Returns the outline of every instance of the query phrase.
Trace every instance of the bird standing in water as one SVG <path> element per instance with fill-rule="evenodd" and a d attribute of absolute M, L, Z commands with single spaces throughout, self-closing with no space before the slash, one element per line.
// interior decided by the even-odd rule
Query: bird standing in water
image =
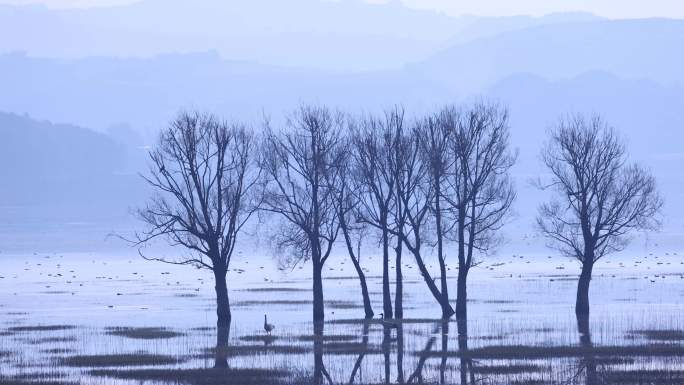
<path fill-rule="evenodd" d="M 385 319 L 384 315 L 385 314 L 381 313 L 379 315 L 382 325 L 385 326 L 392 328 L 397 328 L 397 326 L 396 322 L 391 319 Z"/>
<path fill-rule="evenodd" d="M 276 327 L 272 324 L 269 324 L 267 321 L 267 317 L 265 313 L 264 318 L 264 330 L 270 335 L 272 330 Z"/>

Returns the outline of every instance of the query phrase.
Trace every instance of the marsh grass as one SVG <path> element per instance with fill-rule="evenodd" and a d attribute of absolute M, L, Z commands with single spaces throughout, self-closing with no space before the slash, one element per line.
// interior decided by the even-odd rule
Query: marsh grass
<path fill-rule="evenodd" d="M 503 345 L 478 348 L 465 351 L 433 351 L 419 354 L 426 354 L 431 357 L 459 357 L 483 359 L 526 359 L 559 358 L 593 356 L 644 357 L 654 357 L 658 356 L 675 357 L 684 356 L 684 346 L 656 344 L 654 345 L 612 346 L 584 347 L 580 346 L 529 346 L 515 345 L 507 346 Z"/>
<path fill-rule="evenodd" d="M 239 291 L 245 292 L 264 293 L 268 293 L 291 292 L 310 292 L 310 289 L 290 287 L 258 287 L 256 288 L 251 288 L 236 290 Z"/>
<path fill-rule="evenodd" d="M 472 370 L 475 373 L 483 375 L 494 375 L 517 374 L 532 373 L 539 372 L 546 369 L 542 366 L 530 364 L 505 364 L 507 365 L 502 365 L 474 366 Z"/>
<path fill-rule="evenodd" d="M 48 344 L 59 344 L 76 342 L 77 338 L 74 336 L 67 336 L 63 337 L 47 337 L 35 339 L 31 339 L 26 342 L 33 345 Z"/>
<path fill-rule="evenodd" d="M 7 329 L 10 332 L 37 332 L 56 331 L 71 330 L 76 328 L 76 325 L 35 325 L 31 326 L 19 326 L 11 327 Z"/>
<path fill-rule="evenodd" d="M 106 334 L 110 335 L 134 339 L 150 340 L 157 339 L 168 339 L 183 336 L 186 334 L 161 327 L 142 327 L 138 328 L 134 327 L 109 327 Z"/>
<path fill-rule="evenodd" d="M 173 370 L 157 369 L 125 370 L 93 370 L 88 373 L 95 376 L 143 382 L 146 381 L 189 384 L 194 385 L 222 385 L 226 384 L 257 385 L 264 385 L 287 384 L 288 372 L 283 370 L 265 369 L 245 369 L 209 368 L 207 369 L 177 369 Z"/>
<path fill-rule="evenodd" d="M 639 335 L 649 340 L 662 342 L 667 341 L 684 341 L 684 330 L 634 330 L 629 333 L 635 335 Z"/>
<path fill-rule="evenodd" d="M 355 340 L 360 337 L 357 335 L 341 334 L 337 335 L 333 334 L 325 334 L 323 335 L 301 335 L 292 337 L 294 340 L 306 342 L 321 341 L 338 342 L 342 342 Z"/>
<path fill-rule="evenodd" d="M 364 354 L 366 355 L 381 354 L 383 349 L 379 346 L 369 344 L 359 343 L 338 342 L 324 343 L 323 350 L 324 353 L 330 355 L 355 355 Z"/>
<path fill-rule="evenodd" d="M 262 342 L 265 344 L 270 344 L 282 338 L 274 335 L 263 334 L 259 334 L 257 335 L 249 335 L 241 336 L 240 335 L 239 340 L 249 342 Z"/>
<path fill-rule="evenodd" d="M 239 307 L 248 307 L 271 306 L 296 306 L 311 305 L 313 302 L 310 300 L 245 300 L 243 301 L 238 301 L 234 302 L 232 306 Z"/>
<path fill-rule="evenodd" d="M 72 367 L 98 367 L 121 366 L 144 366 L 167 365 L 175 364 L 183 362 L 183 360 L 171 356 L 142 353 L 135 353 L 133 354 L 117 354 L 95 355 L 78 355 L 66 357 L 60 360 L 61 365 Z"/>
<path fill-rule="evenodd" d="M 269 355 L 277 354 L 280 355 L 295 355 L 308 353 L 312 351 L 312 347 L 299 345 L 260 345 L 252 344 L 250 345 L 231 345 L 222 348 L 222 351 L 228 356 L 246 356 Z M 202 353 L 193 357 L 196 358 L 204 358 L 202 359 L 214 358 L 216 354 L 216 348 L 207 348 L 209 349 L 204 349 Z"/>
<path fill-rule="evenodd" d="M 637 384 L 680 385 L 684 382 L 684 371 L 680 370 L 664 370 L 642 369 L 636 370 L 628 370 L 610 371 L 601 374 L 605 384 L 620 384 L 624 385 Z"/>
<path fill-rule="evenodd" d="M 77 383 L 72 381 L 55 379 L 46 379 L 24 378 L 4 377 L 0 376 L 0 384 L 5 385 L 77 385 Z"/>

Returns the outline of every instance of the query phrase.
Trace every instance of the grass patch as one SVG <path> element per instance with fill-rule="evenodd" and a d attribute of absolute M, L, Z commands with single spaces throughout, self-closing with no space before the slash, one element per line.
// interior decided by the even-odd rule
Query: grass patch
<path fill-rule="evenodd" d="M 77 327 L 73 325 L 35 325 L 33 326 L 20 326 L 12 327 L 8 328 L 8 331 L 13 332 L 21 332 L 48 331 L 52 331 L 71 330 Z"/>
<path fill-rule="evenodd" d="M 375 324 L 381 324 L 381 320 L 377 318 L 369 319 L 358 318 L 356 319 L 337 319 L 326 321 L 326 323 L 333 324 L 352 325 Z M 403 319 L 398 319 L 392 320 L 392 322 L 406 324 L 432 324 L 444 322 L 440 319 L 428 318 L 405 318 Z M 451 320 L 448 322 L 456 322 Z"/>
<path fill-rule="evenodd" d="M 348 309 L 354 309 L 363 308 L 363 304 L 358 303 L 350 301 L 330 301 L 325 303 L 325 306 L 330 309 L 335 309 L 339 310 Z"/>
<path fill-rule="evenodd" d="M 94 370 L 89 372 L 91 375 L 125 380 L 140 381 L 150 381 L 170 383 L 179 383 L 195 385 L 221 385 L 225 384 L 260 385 L 285 384 L 288 373 L 282 370 L 264 369 L 228 369 L 210 368 L 208 369 L 188 369 L 168 370 L 156 369 L 134 370 Z"/>
<path fill-rule="evenodd" d="M 302 335 L 293 337 L 295 340 L 307 342 L 319 341 L 334 342 L 340 342 L 351 341 L 359 338 L 359 335 L 321 335 L 323 336 L 315 335 Z"/>
<path fill-rule="evenodd" d="M 108 330 L 107 334 L 117 336 L 134 339 L 152 340 L 153 339 L 168 339 L 186 335 L 185 334 L 160 327 L 143 327 L 139 328 L 129 327 L 112 327 L 106 329 Z"/>
<path fill-rule="evenodd" d="M 251 292 L 273 293 L 282 292 L 305 292 L 312 291 L 309 289 L 300 288 L 284 287 L 263 287 L 259 288 L 251 288 L 238 290 L 238 291 Z"/>
<path fill-rule="evenodd" d="M 332 342 L 324 344 L 323 349 L 323 353 L 331 355 L 357 355 L 362 353 L 367 354 L 379 354 L 382 352 L 380 347 L 375 345 L 369 344 L 359 343 L 337 342 Z"/>
<path fill-rule="evenodd" d="M 273 354 L 282 354 L 286 355 L 293 354 L 304 354 L 312 351 L 312 349 L 308 347 L 296 345 L 253 345 L 233 345 L 222 348 L 227 356 L 249 356 Z M 194 358 L 199 358 L 206 359 L 215 357 L 216 353 L 216 348 L 211 348 L 209 349 L 205 349 L 203 353 Z"/>
<path fill-rule="evenodd" d="M 684 330 L 634 330 L 629 333 L 634 334 L 640 335 L 650 340 L 657 341 L 684 341 Z"/>
<path fill-rule="evenodd" d="M 52 379 L 44 379 L 37 375 L 35 379 L 29 377 L 28 379 L 26 375 L 21 378 L 13 377 L 0 377 L 0 384 L 5 385 L 76 385 L 76 383 L 67 381 L 56 380 Z"/>
<path fill-rule="evenodd" d="M 529 346 L 517 345 L 505 346 L 491 346 L 469 350 L 464 352 L 458 351 L 452 351 L 446 352 L 434 351 L 423 353 L 416 353 L 419 355 L 425 355 L 429 357 L 460 357 L 482 359 L 525 359 L 552 358 L 579 357 L 588 355 L 597 356 L 617 356 L 638 357 L 661 356 L 675 357 L 684 356 L 684 346 L 672 345 L 651 345 L 617 346 L 584 347 L 580 346 Z"/>
<path fill-rule="evenodd" d="M 79 355 L 67 357 L 60 360 L 63 365 L 73 367 L 96 367 L 119 366 L 139 366 L 166 365 L 175 364 L 182 361 L 174 357 L 162 355 L 156 355 L 141 353 L 135 354 L 94 355 Z"/>
<path fill-rule="evenodd" d="M 69 337 L 48 337 L 30 340 L 29 343 L 34 345 L 41 344 L 61 343 L 65 343 L 76 342 L 77 341 L 76 337 L 71 336 Z"/>
<path fill-rule="evenodd" d="M 50 349 L 45 349 L 41 350 L 41 353 L 55 355 L 71 354 L 77 351 L 75 349 L 63 348 L 52 348 Z"/>
<path fill-rule="evenodd" d="M 678 370 L 638 369 L 640 370 L 635 370 L 613 371 L 601 374 L 606 384 L 619 384 L 623 385 L 634 384 L 648 384 L 671 385 L 679 385 L 684 383 L 684 371 Z"/>
<path fill-rule="evenodd" d="M 238 301 L 234 303 L 234 306 L 241 307 L 264 306 L 294 306 L 309 305 L 313 303 L 312 301 L 308 300 L 246 300 L 244 301 Z"/>
<path fill-rule="evenodd" d="M 522 364 L 517 365 L 513 364 L 507 365 L 501 365 L 479 366 L 473 366 L 472 370 L 474 373 L 482 375 L 510 375 L 514 374 L 537 373 L 545 369 L 540 366 L 536 365 Z"/>
<path fill-rule="evenodd" d="M 252 342 L 256 341 L 266 343 L 268 344 L 273 342 L 279 339 L 279 337 L 266 334 L 260 334 L 258 335 L 250 335 L 242 336 L 239 338 L 241 341 Z"/>

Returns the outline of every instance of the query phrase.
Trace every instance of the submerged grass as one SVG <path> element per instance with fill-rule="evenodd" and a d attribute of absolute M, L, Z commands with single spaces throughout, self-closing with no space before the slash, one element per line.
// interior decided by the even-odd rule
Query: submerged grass
<path fill-rule="evenodd" d="M 10 332 L 31 332 L 50 331 L 54 331 L 71 330 L 77 327 L 73 325 L 34 325 L 32 326 L 19 326 L 11 327 L 7 329 Z"/>
<path fill-rule="evenodd" d="M 296 354 L 304 354 L 312 351 L 312 347 L 297 345 L 259 345 L 253 344 L 251 345 L 234 345 L 223 347 L 222 350 L 227 356 L 245 356 L 266 355 L 279 354 L 283 355 Z M 216 357 L 216 348 L 210 348 L 204 350 L 202 354 L 196 355 L 195 358 L 200 358 L 204 359 Z"/>
<path fill-rule="evenodd" d="M 614 346 L 583 347 L 579 346 L 525 346 L 519 345 L 503 346 L 491 346 L 463 351 L 450 351 L 446 352 L 436 351 L 417 353 L 419 355 L 425 355 L 429 357 L 461 357 L 483 359 L 525 359 L 554 358 L 592 356 L 613 356 L 642 357 L 670 356 L 675 357 L 684 356 L 684 346 L 667 344 L 663 345 L 652 345 Z"/>
<path fill-rule="evenodd" d="M 472 371 L 475 373 L 483 375 L 502 375 L 519 374 L 540 372 L 546 369 L 542 366 L 527 364 L 509 364 L 507 365 L 500 365 L 478 366 L 473 366 Z"/>
<path fill-rule="evenodd" d="M 166 339 L 184 336 L 185 334 L 161 327 L 142 327 L 138 328 L 132 327 L 111 327 L 107 329 L 107 334 L 117 336 L 134 339 L 141 339 L 145 340 L 158 339 Z"/>
<path fill-rule="evenodd" d="M 149 381 L 173 383 L 179 383 L 195 385 L 223 385 L 227 384 L 258 385 L 285 384 L 287 379 L 288 373 L 282 370 L 264 369 L 239 369 L 217 368 L 210 368 L 206 369 L 181 369 L 173 370 L 155 369 L 133 370 L 93 370 L 88 373 L 95 376 L 126 380 L 139 381 Z"/>
<path fill-rule="evenodd" d="M 684 341 L 684 330 L 636 330 L 629 332 L 632 334 L 640 335 L 644 337 L 649 340 L 658 341 Z"/>
<path fill-rule="evenodd" d="M 286 287 L 261 287 L 257 288 L 251 288 L 238 290 L 238 291 L 251 292 L 276 293 L 279 292 L 305 292 L 312 291 L 309 289 L 300 288 Z"/>
<path fill-rule="evenodd" d="M 183 361 L 171 356 L 140 353 L 134 354 L 119 354 L 97 355 L 79 355 L 67 357 L 60 360 L 61 365 L 73 367 L 97 367 L 120 366 L 142 366 L 165 365 L 176 364 Z"/>

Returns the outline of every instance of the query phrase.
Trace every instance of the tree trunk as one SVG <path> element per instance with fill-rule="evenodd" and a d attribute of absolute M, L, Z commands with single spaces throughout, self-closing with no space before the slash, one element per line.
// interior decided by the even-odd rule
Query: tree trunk
<path fill-rule="evenodd" d="M 353 260 L 354 262 L 354 266 L 357 272 L 359 278 L 363 300 L 365 316 L 366 319 L 370 319 L 373 318 L 374 314 L 371 303 L 368 291 L 365 275 L 362 270 L 358 261 Z"/>
<path fill-rule="evenodd" d="M 433 296 L 441 306 L 443 318 L 447 318 L 451 317 L 454 313 L 453 309 L 450 304 L 448 300 L 444 298 L 439 290 L 435 284 L 417 249 L 411 250 L 419 270 L 428 288 Z"/>
<path fill-rule="evenodd" d="M 468 265 L 466 260 L 465 249 L 466 245 L 465 236 L 465 218 L 466 212 L 465 207 L 461 206 L 458 211 L 458 226 L 457 230 L 458 236 L 458 255 L 459 265 L 457 283 L 457 293 L 456 316 L 457 320 L 467 320 L 467 281 Z"/>
<path fill-rule="evenodd" d="M 399 319 L 403 319 L 403 277 L 401 265 L 402 263 L 402 241 L 401 237 L 398 237 L 396 249 L 396 257 L 395 261 L 396 267 L 395 297 L 395 318 Z"/>
<path fill-rule="evenodd" d="M 396 331 L 397 351 L 397 383 L 402 384 L 404 383 L 404 372 L 403 368 L 404 358 L 404 334 L 403 323 L 398 323 Z"/>
<path fill-rule="evenodd" d="M 323 322 L 314 322 L 314 379 L 313 383 L 317 385 L 322 385 L 324 377 L 323 348 L 323 330 L 324 326 Z"/>
<path fill-rule="evenodd" d="M 231 314 L 228 295 L 226 277 L 226 270 L 216 266 L 214 269 L 217 306 L 217 328 L 229 328 L 231 321 Z"/>
<path fill-rule="evenodd" d="M 387 223 L 386 219 L 383 222 L 382 238 L 383 248 L 383 281 L 382 285 L 383 297 L 383 309 L 385 318 L 393 318 L 393 312 L 391 300 L 389 277 L 389 233 L 387 229 L 386 230 Z"/>
<path fill-rule="evenodd" d="M 591 278 L 593 266 L 593 261 L 587 260 L 583 263 L 581 274 L 579 278 L 578 283 L 575 312 L 578 317 L 588 315 L 589 313 L 589 289 Z"/>
<path fill-rule="evenodd" d="M 384 364 L 385 384 L 390 384 L 391 362 L 390 351 L 391 353 L 391 328 L 387 325 L 383 325 L 383 337 L 381 346 L 384 358 Z"/>
<path fill-rule="evenodd" d="M 453 312 L 450 306 L 448 308 L 444 305 L 449 303 L 449 299 L 447 279 L 447 273 L 443 248 L 443 238 L 442 221 L 440 203 L 440 186 L 439 179 L 437 179 L 436 188 L 435 211 L 436 228 L 437 238 L 438 259 L 440 271 L 440 290 L 442 297 L 442 318 L 446 319 L 450 318 Z"/>
<path fill-rule="evenodd" d="M 447 366 L 448 350 L 449 323 L 448 319 L 444 318 L 441 323 L 441 360 L 439 369 L 440 375 L 440 384 L 444 384 L 446 383 L 445 379 Z"/>
<path fill-rule="evenodd" d="M 359 254 L 355 255 L 348 228 L 342 212 L 340 215 L 340 223 L 349 255 L 355 269 L 360 282 L 365 314 L 365 319 L 370 319 L 374 316 L 367 286 L 366 278 L 359 261 L 360 247 L 359 250 Z"/>
<path fill-rule="evenodd" d="M 457 289 L 456 318 L 459 320 L 467 320 L 467 268 L 464 266 L 459 266 L 457 281 Z"/>
<path fill-rule="evenodd" d="M 314 323 L 324 322 L 324 305 L 323 298 L 322 275 L 322 264 L 318 261 L 314 259 L 313 264 L 312 262 L 313 268 L 313 319 Z"/>
<path fill-rule="evenodd" d="M 230 326 L 226 327 L 217 327 L 217 341 L 215 355 L 215 368 L 228 368 L 228 349 L 229 351 L 228 342 L 229 338 Z"/>

